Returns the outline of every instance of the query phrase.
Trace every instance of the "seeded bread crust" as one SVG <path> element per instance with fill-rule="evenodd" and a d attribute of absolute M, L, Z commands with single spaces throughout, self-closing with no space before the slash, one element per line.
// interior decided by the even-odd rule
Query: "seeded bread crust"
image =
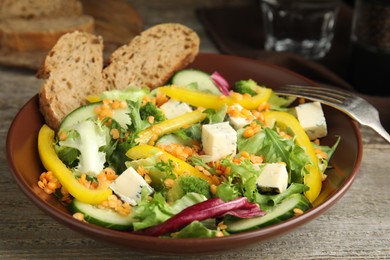
<path fill-rule="evenodd" d="M 94 29 L 94 17 L 87 15 L 79 15 L 81 16 L 67 17 L 57 17 L 55 18 L 47 17 L 32 19 L 28 19 L 16 18 L 0 21 L 0 44 L 2 47 L 10 50 L 21 51 L 50 50 L 63 34 L 77 30 L 93 33 Z"/>
<path fill-rule="evenodd" d="M 103 71 L 103 77 L 105 81 L 105 87 L 107 90 L 118 89 L 124 89 L 130 86 L 145 86 L 151 88 L 155 88 L 162 85 L 177 71 L 186 66 L 194 60 L 199 51 L 199 37 L 194 31 L 184 25 L 173 23 L 166 23 L 157 25 L 146 30 L 136 37 L 128 44 L 121 47 L 114 52 L 110 57 L 109 64 Z"/>
<path fill-rule="evenodd" d="M 102 77 L 101 73 L 103 68 L 103 38 L 89 33 L 77 31 L 63 35 L 49 53 L 45 60 L 43 65 L 37 74 L 37 78 L 46 78 L 39 93 L 40 109 L 44 117 L 47 124 L 54 129 L 58 129 L 59 125 L 66 115 L 81 105 L 85 104 L 86 96 L 93 94 L 100 93 L 104 90 Z"/>

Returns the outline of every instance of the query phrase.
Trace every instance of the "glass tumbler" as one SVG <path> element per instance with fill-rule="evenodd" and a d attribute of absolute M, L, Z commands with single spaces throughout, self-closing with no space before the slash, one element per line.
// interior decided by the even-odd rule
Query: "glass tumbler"
<path fill-rule="evenodd" d="M 297 53 L 309 59 L 319 59 L 325 56 L 331 47 L 334 34 L 334 29 L 340 4 L 340 0 L 260 0 L 263 18 L 263 24 L 265 36 L 265 43 L 264 47 L 266 50 L 279 51 L 288 51 Z"/>

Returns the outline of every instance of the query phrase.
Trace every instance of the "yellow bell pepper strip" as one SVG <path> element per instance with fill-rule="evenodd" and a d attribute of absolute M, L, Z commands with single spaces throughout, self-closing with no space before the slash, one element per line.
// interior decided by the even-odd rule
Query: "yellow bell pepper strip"
<path fill-rule="evenodd" d="M 322 185 L 322 174 L 319 168 L 318 163 L 318 159 L 315 153 L 311 142 L 304 130 L 296 118 L 290 114 L 285 112 L 273 111 L 267 111 L 263 113 L 265 122 L 267 126 L 271 126 L 275 124 L 284 129 L 288 128 L 293 132 L 296 137 L 296 142 L 298 145 L 303 147 L 313 163 L 313 164 L 306 165 L 306 169 L 307 169 L 309 173 L 304 175 L 304 182 L 310 189 L 304 193 L 305 197 L 312 203 L 318 196 L 321 191 Z"/>
<path fill-rule="evenodd" d="M 199 107 L 217 109 L 221 108 L 224 104 L 231 105 L 238 103 L 239 104 L 246 109 L 256 109 L 262 104 L 268 101 L 271 95 L 272 90 L 268 88 L 261 88 L 256 96 L 240 95 L 221 96 L 189 89 L 172 86 L 170 87 L 160 87 L 159 91 L 174 99 L 187 103 L 191 105 Z"/>
<path fill-rule="evenodd" d="M 153 146 L 147 145 L 141 145 L 130 148 L 126 153 L 126 156 L 133 160 L 135 160 L 150 157 L 156 154 L 160 153 L 167 157 L 170 160 L 178 166 L 174 169 L 175 174 L 179 176 L 185 174 L 189 174 L 203 179 L 209 182 L 209 184 L 214 184 L 218 185 L 219 183 L 218 181 L 206 175 L 191 165 L 184 161 L 170 154 L 159 148 Z"/>
<path fill-rule="evenodd" d="M 196 111 L 186 113 L 177 117 L 163 121 L 152 126 L 142 131 L 138 134 L 138 138 L 135 140 L 140 144 L 147 144 L 154 134 L 161 136 L 166 134 L 171 133 L 182 128 L 202 121 L 206 118 L 206 114 L 199 110 L 194 110 Z"/>
<path fill-rule="evenodd" d="M 40 158 L 44 166 L 48 171 L 52 171 L 64 188 L 75 198 L 85 203 L 94 204 L 98 204 L 106 200 L 112 193 L 111 189 L 107 188 L 90 189 L 81 184 L 75 177 L 71 170 L 60 160 L 55 150 L 54 145 L 54 140 L 55 132 L 48 125 L 43 125 L 40 130 L 38 136 L 38 150 Z"/>

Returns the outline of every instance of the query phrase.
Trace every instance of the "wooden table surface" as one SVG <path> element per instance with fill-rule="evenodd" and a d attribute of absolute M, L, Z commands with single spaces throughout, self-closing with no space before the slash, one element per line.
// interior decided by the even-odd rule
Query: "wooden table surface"
<path fill-rule="evenodd" d="M 203 259 L 390 259 L 390 194 L 389 190 L 390 178 L 390 146 L 369 129 L 361 128 L 364 146 L 363 162 L 357 178 L 345 196 L 330 209 L 311 222 L 283 236 L 236 251 L 202 256 Z M 11 174 L 6 161 L 5 146 L 8 129 L 14 117 L 23 104 L 38 92 L 41 82 L 36 79 L 32 71 L 0 67 L 0 109 L 1 113 L 0 132 L 0 145 L 3 149 L 0 158 L 0 259 L 145 259 L 181 259 L 182 257 L 147 255 L 93 240 L 65 227 L 46 215 L 32 204 L 17 186 Z M 167 1 L 153 0 L 135 0 L 130 2 L 140 13 L 144 20 L 145 28 L 161 22 L 179 22 L 191 27 L 199 33 L 201 40 L 201 52 L 218 52 L 196 18 L 194 11 L 197 6 L 246 3 L 243 1 L 225 0 L 211 1 L 171 0 Z M 199 259 L 195 256 L 187 259 Z"/>

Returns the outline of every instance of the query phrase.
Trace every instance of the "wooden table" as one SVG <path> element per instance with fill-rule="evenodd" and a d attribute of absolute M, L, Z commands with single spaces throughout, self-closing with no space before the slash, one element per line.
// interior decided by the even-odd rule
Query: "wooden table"
<path fill-rule="evenodd" d="M 390 194 L 389 190 L 390 178 L 390 146 L 369 129 L 362 128 L 364 148 L 363 162 L 357 178 L 348 192 L 335 206 L 313 221 L 286 235 L 236 251 L 215 255 L 204 255 L 202 259 L 349 259 L 353 258 L 366 259 L 390 259 Z M 36 79 L 32 71 L 0 67 L 0 110 L 2 120 L 0 124 L 0 144 L 3 149 L 0 158 L 0 259 L 130 259 L 170 259 L 183 257 L 159 256 L 151 256 L 117 247 L 90 239 L 61 225 L 34 206 L 18 188 L 11 175 L 8 167 L 4 150 L 8 128 L 20 107 L 37 93 L 41 82 Z M 218 52 L 194 15 L 194 8 L 205 5 L 240 4 L 246 1 L 207 1 L 186 1 L 134 0 L 130 1 L 143 17 L 145 27 L 162 22 L 179 22 L 190 26 L 198 32 L 202 41 L 201 52 Z M 194 256 L 186 259 L 199 259 Z"/>

